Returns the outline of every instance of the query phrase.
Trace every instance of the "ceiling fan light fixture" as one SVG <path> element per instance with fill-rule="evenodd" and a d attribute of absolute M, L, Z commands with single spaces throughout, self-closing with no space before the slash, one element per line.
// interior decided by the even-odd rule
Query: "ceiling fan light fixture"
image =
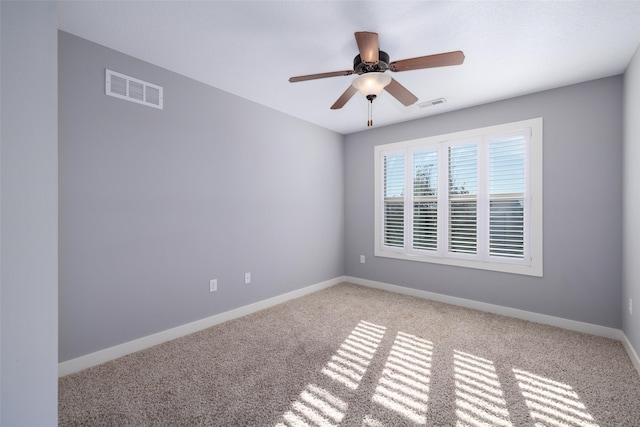
<path fill-rule="evenodd" d="M 389 85 L 392 79 L 390 75 L 380 72 L 370 72 L 358 76 L 352 83 L 353 86 L 366 97 L 373 95 L 378 96 L 387 85 Z"/>

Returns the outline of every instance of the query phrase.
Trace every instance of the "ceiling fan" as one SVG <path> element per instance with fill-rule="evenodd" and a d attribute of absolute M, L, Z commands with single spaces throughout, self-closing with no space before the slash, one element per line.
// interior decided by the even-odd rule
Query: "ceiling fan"
<path fill-rule="evenodd" d="M 456 51 L 389 62 L 389 56 L 386 52 L 379 50 L 378 34 L 374 32 L 355 32 L 355 39 L 360 53 L 354 58 L 352 70 L 338 71 L 291 77 L 289 80 L 291 83 L 330 77 L 345 76 L 355 74 L 359 75 L 331 107 L 331 109 L 340 109 L 347 103 L 356 92 L 360 91 L 371 103 L 380 93 L 384 89 L 406 107 L 416 102 L 418 98 L 389 75 L 384 73 L 388 70 L 396 72 L 447 66 L 462 64 L 465 58 L 462 51 Z M 373 124 L 369 119 L 368 126 Z"/>

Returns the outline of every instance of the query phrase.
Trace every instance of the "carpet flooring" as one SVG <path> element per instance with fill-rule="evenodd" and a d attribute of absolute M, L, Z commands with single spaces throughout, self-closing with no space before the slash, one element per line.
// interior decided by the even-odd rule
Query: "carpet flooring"
<path fill-rule="evenodd" d="M 59 379 L 59 426 L 262 426 L 313 427 L 337 425 L 374 427 L 383 426 L 640 426 L 640 378 L 620 342 L 613 340 L 389 292 L 344 283 Z"/>

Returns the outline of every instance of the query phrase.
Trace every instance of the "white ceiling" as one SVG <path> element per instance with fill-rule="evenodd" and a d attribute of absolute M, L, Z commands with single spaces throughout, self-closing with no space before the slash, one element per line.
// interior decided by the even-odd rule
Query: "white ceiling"
<path fill-rule="evenodd" d="M 393 73 L 393 77 L 420 99 L 414 106 L 405 107 L 384 91 L 373 104 L 373 120 L 377 127 L 570 84 L 623 73 L 640 42 L 640 1 L 601 0 L 597 1 L 59 1 L 59 25 L 60 29 L 323 127 L 345 134 L 366 129 L 367 100 L 358 93 L 340 111 L 329 108 L 351 83 L 353 75 L 294 83 L 287 82 L 290 76 L 351 69 L 358 51 L 353 32 L 372 31 L 379 34 L 380 49 L 389 53 L 391 61 L 462 49 L 466 58 L 463 65 Z M 417 104 L 441 97 L 446 98 L 446 104 L 420 109 Z"/>

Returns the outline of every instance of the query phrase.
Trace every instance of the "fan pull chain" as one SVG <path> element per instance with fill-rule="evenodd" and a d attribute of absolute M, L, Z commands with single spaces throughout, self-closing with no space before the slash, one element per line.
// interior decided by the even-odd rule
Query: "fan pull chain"
<path fill-rule="evenodd" d="M 374 95 L 368 95 L 367 98 L 369 100 L 368 109 L 368 118 L 367 125 L 368 127 L 373 126 L 372 114 L 372 110 L 373 110 L 372 106 L 373 100 L 377 97 Z"/>

